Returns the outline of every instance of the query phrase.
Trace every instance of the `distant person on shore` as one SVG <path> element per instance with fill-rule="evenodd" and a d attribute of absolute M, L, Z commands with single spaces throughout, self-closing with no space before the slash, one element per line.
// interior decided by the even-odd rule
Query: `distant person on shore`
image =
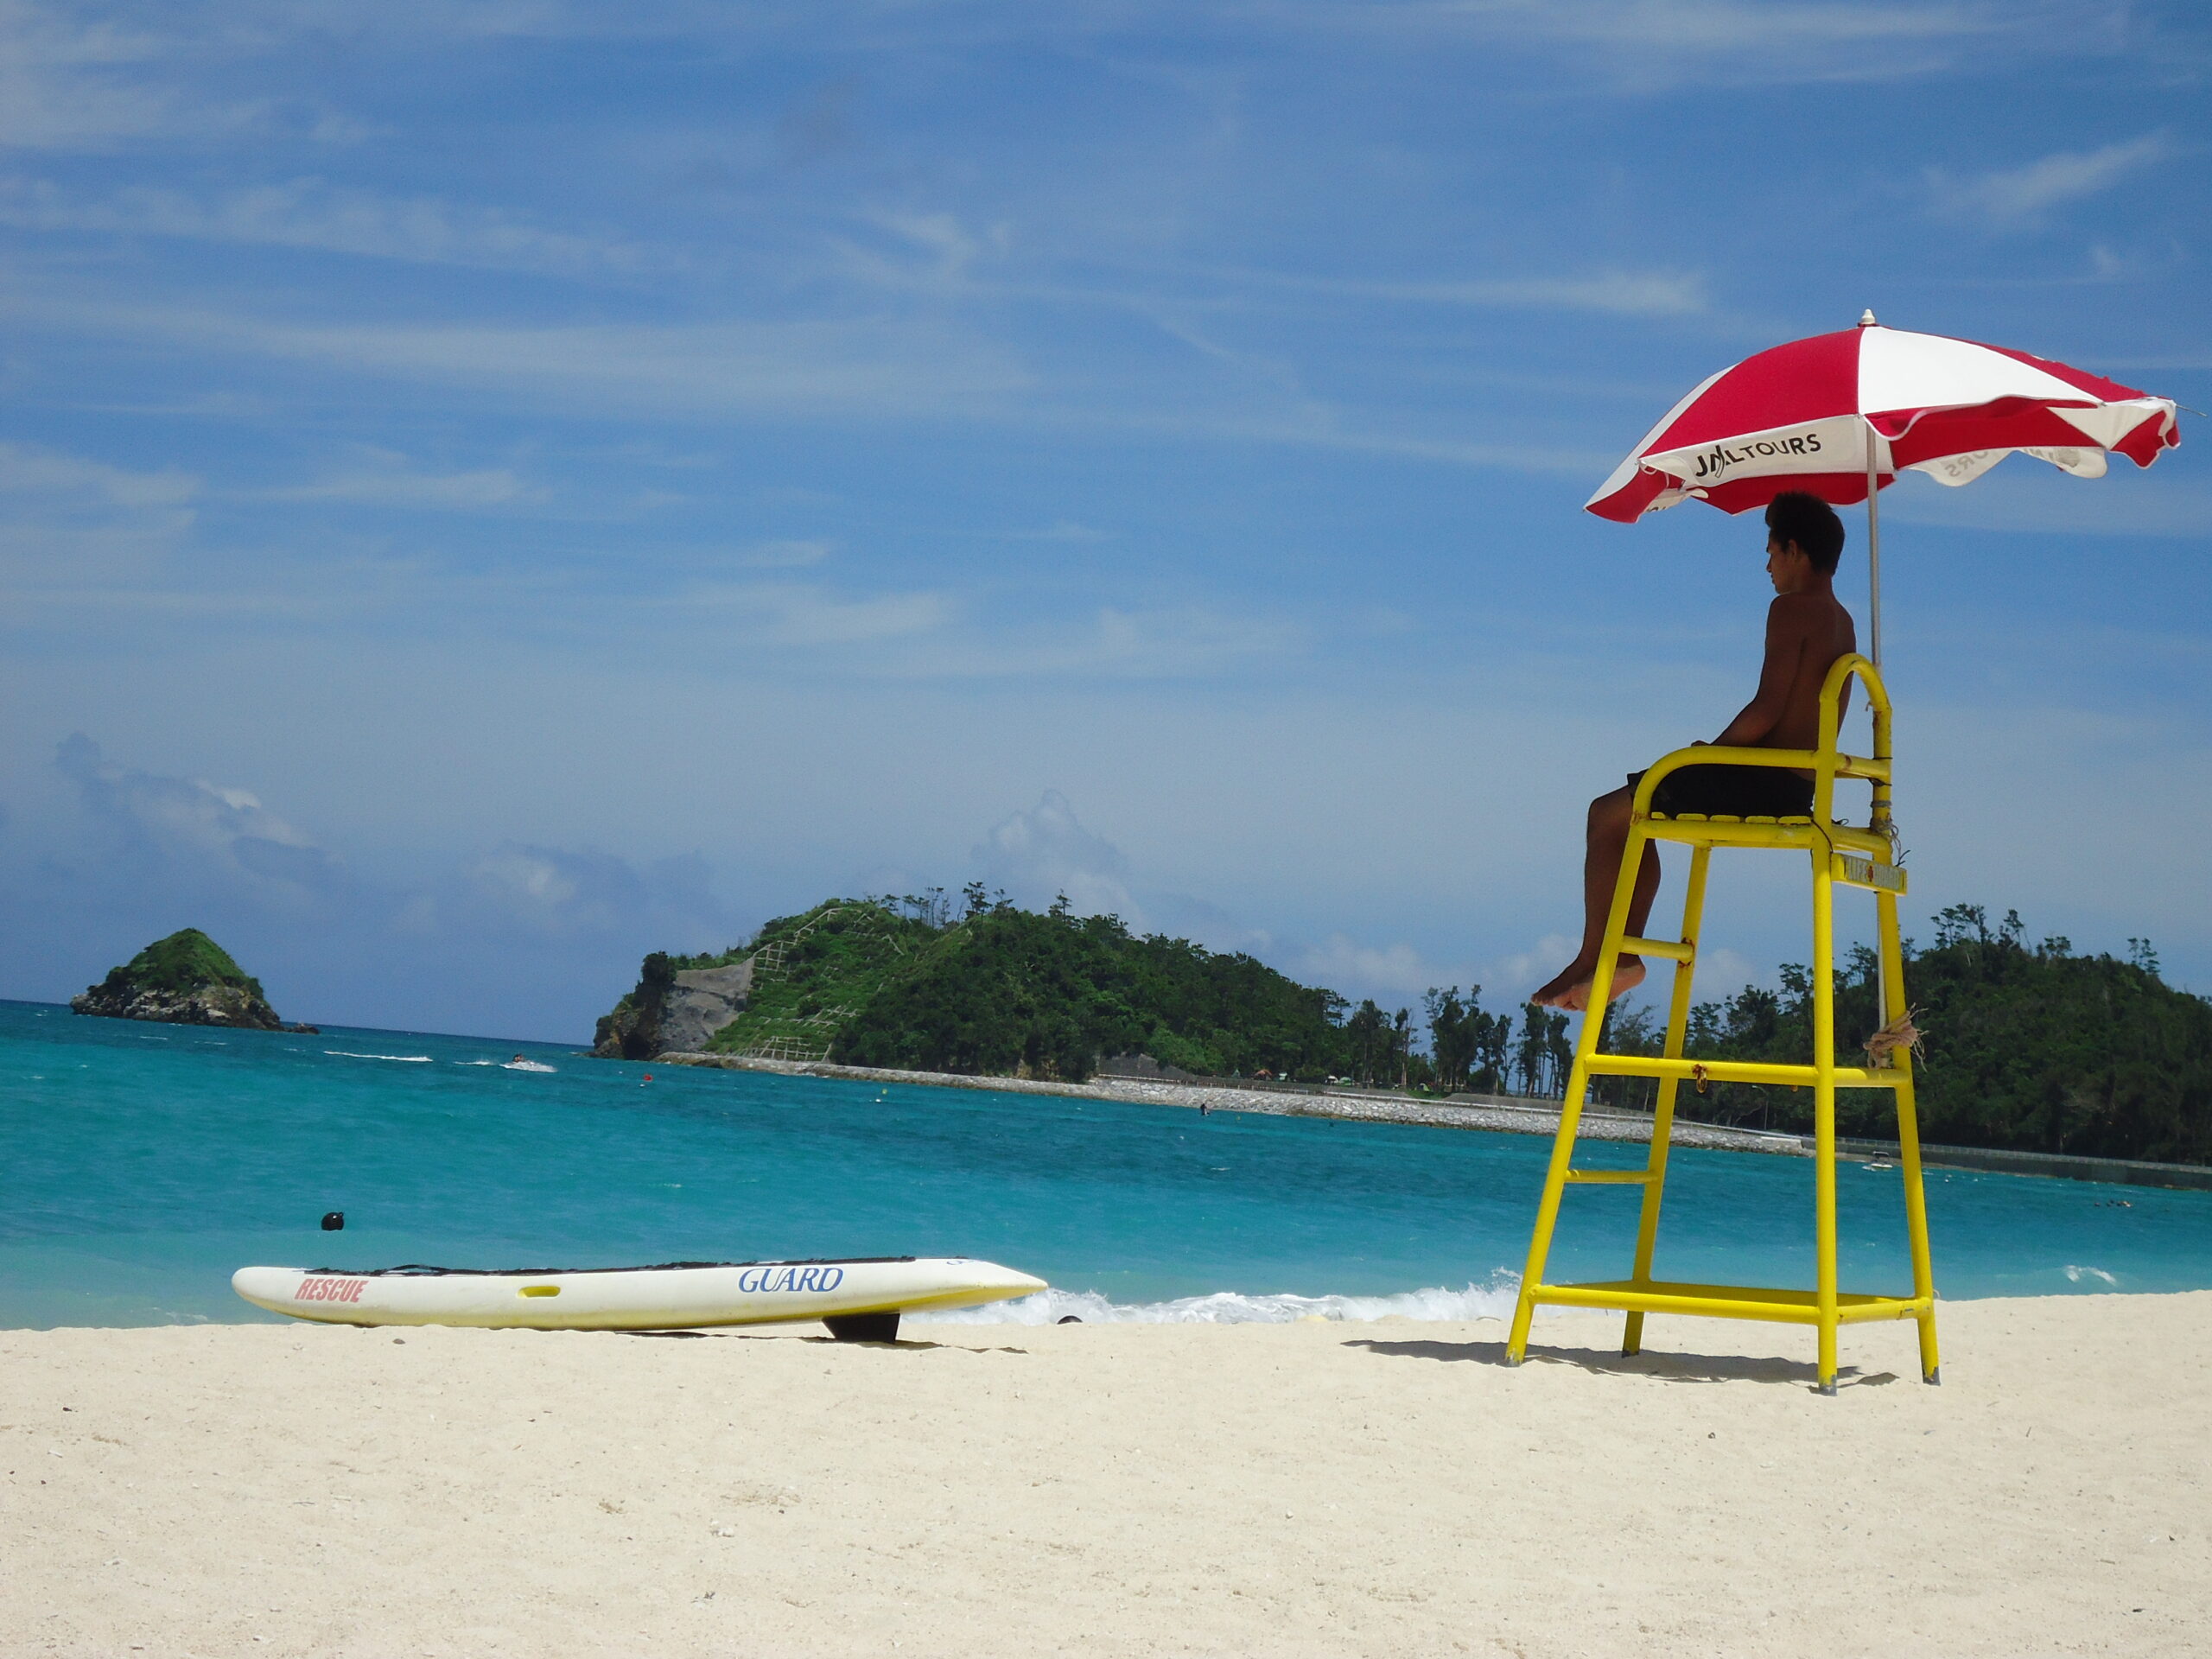
<path fill-rule="evenodd" d="M 1819 740 L 1819 696 L 1830 666 L 1856 649 L 1853 620 L 1833 593 L 1832 582 L 1844 543 L 1844 527 L 1831 506 L 1808 493 L 1792 492 L 1777 496 L 1766 510 L 1766 569 L 1776 593 L 1767 620 L 1764 664 L 1756 696 L 1713 741 L 1723 747 L 1811 749 Z M 1529 998 L 1536 1005 L 1572 1011 L 1586 1008 L 1642 772 L 1630 774 L 1625 785 L 1593 799 L 1588 810 L 1584 887 L 1585 925 L 1580 951 L 1570 963 Z M 1812 774 L 1791 768 L 1712 764 L 1682 767 L 1661 780 L 1650 801 L 1651 810 L 1668 815 L 1803 816 L 1812 810 Z M 1641 937 L 1661 880 L 1656 846 L 1645 844 L 1626 923 L 1629 937 Z M 1620 955 L 1611 988 L 1615 999 L 1642 982 L 1646 971 L 1640 957 Z"/>

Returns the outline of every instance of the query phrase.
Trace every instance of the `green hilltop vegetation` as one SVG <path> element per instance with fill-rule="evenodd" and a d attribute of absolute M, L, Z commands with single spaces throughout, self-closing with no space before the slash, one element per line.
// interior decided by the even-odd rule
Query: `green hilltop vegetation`
<path fill-rule="evenodd" d="M 1430 1091 L 1561 1093 L 1572 1053 L 1566 1016 L 1533 1008 L 1491 1014 L 1479 1007 L 1479 988 L 1433 988 L 1416 1016 L 1300 984 L 1245 954 L 1213 952 L 1185 940 L 1133 935 L 1116 918 L 1023 911 L 970 886 L 957 918 L 941 896 L 833 900 L 768 924 L 747 945 L 715 956 L 647 957 L 644 979 L 612 1019 L 666 991 L 677 972 L 754 962 L 749 1001 L 707 1044 L 713 1052 L 964 1074 L 1084 1080 L 1105 1056 L 1136 1052 L 1198 1076 L 1349 1081 Z M 1908 998 L 1925 1040 L 1916 1072 L 1923 1136 L 1940 1143 L 2212 1164 L 2212 1002 L 2164 983 L 2148 943 L 2133 940 L 2130 959 L 2077 954 L 2063 937 L 2029 946 L 2012 912 L 1993 929 L 1980 906 L 1956 906 L 1936 917 L 1934 948 L 1906 950 Z M 1694 1007 L 1686 1048 L 1691 1058 L 1803 1060 L 1810 1056 L 1810 978 L 1802 966 L 1784 965 L 1778 992 L 1757 986 Z M 1718 1084 L 1680 1102 L 1687 1117 L 1809 1131 L 1810 1091 Z M 1853 1052 L 1878 1027 L 1872 951 L 1858 947 L 1837 974 L 1839 1056 Z M 1896 1129 L 1885 1093 L 1848 1090 L 1839 1097 L 1841 1133 L 1887 1139 Z M 1656 1053 L 1662 1038 L 1658 1010 L 1645 1003 L 1613 1010 L 1608 1047 Z M 1654 1085 L 1641 1079 L 1599 1079 L 1600 1100 L 1648 1108 Z"/>
<path fill-rule="evenodd" d="M 1090 1077 L 1102 1056 L 1141 1051 L 1167 1065 L 1198 1074 L 1323 1077 L 1350 1069 L 1342 998 L 1294 982 L 1246 955 L 1215 953 L 1185 941 L 1132 935 L 1117 918 L 1025 911 L 969 888 L 966 912 L 954 921 L 940 900 L 837 899 L 767 924 L 747 946 L 716 956 L 648 959 L 646 979 L 754 959 L 754 980 L 746 1008 L 711 1038 L 710 1049 L 872 1066 L 1075 1080 Z"/>
<path fill-rule="evenodd" d="M 146 946 L 125 964 L 111 969 L 104 983 L 105 988 L 187 993 L 211 985 L 237 988 L 260 1000 L 264 995 L 259 981 L 244 972 L 226 951 L 200 929 L 188 927 Z"/>

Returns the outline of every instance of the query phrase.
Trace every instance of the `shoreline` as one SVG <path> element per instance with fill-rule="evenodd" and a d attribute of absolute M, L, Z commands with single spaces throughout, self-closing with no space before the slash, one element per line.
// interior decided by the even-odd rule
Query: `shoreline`
<path fill-rule="evenodd" d="M 1287 1092 L 1135 1079 L 1108 1079 L 1077 1084 L 754 1058 L 713 1053 L 665 1052 L 645 1063 L 874 1083 L 1031 1094 L 1263 1115 L 1387 1122 L 1545 1136 L 1556 1135 L 1560 1105 L 1453 1104 L 1447 1102 L 1417 1102 L 1381 1094 Z M 1810 1156 L 1798 1135 L 1738 1129 L 1676 1118 L 1669 1145 L 1796 1157 Z M 1647 1116 L 1586 1108 L 1581 1116 L 1579 1138 L 1649 1144 L 1653 1121 Z"/>
<path fill-rule="evenodd" d="M 1847 1328 L 1839 1397 L 1812 1394 L 1809 1332 L 1653 1315 L 1643 1355 L 1622 1359 L 1611 1317 L 1540 1316 L 1527 1366 L 1503 1364 L 1503 1322 L 924 1327 L 899 1344 L 834 1344 L 807 1325 L 671 1339 L 593 1333 L 254 1325 L 0 1332 L 10 1396 L 0 1426 L 0 1655 L 494 1655 L 726 1659 L 730 1653 L 982 1659 L 1052 1654 L 1610 1659 L 1656 1653 L 1819 1659 L 1936 1651 L 1966 1659 L 2048 1652 L 2152 1656 L 2188 1651 L 2212 1615 L 2206 1516 L 2212 1456 L 2196 1431 L 2197 1380 L 2212 1363 L 2212 1292 L 1945 1303 L 1943 1387 L 1917 1382 L 1910 1321 Z"/>
<path fill-rule="evenodd" d="M 1033 1094 L 1266 1115 L 1386 1122 L 1552 1137 L 1556 1132 L 1561 1108 L 1555 1103 L 1522 1104 L 1497 1096 L 1414 1102 L 1399 1095 L 1334 1088 L 1285 1090 L 1265 1085 L 1230 1086 L 1109 1077 L 1080 1084 L 775 1060 L 713 1053 L 669 1052 L 645 1064 L 662 1064 L 874 1083 Z M 1924 1167 L 2175 1190 L 2212 1190 L 2212 1166 L 1922 1142 Z M 1814 1137 L 1796 1132 L 1751 1130 L 1678 1117 L 1673 1122 L 1670 1146 L 1811 1159 Z M 1647 1115 L 1586 1106 L 1577 1139 L 1649 1144 L 1653 1120 Z M 1892 1161 L 1900 1155 L 1897 1142 L 1840 1135 L 1836 1145 L 1840 1161 Z"/>

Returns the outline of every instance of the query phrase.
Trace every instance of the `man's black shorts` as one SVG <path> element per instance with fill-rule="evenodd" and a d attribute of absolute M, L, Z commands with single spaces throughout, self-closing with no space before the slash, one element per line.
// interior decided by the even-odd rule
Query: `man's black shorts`
<path fill-rule="evenodd" d="M 1649 806 L 1653 811 L 1673 817 L 1687 813 L 1739 817 L 1810 816 L 1814 795 L 1813 781 L 1788 768 L 1726 764 L 1687 766 L 1665 776 L 1655 788 Z M 1627 776 L 1633 791 L 1645 774 L 1640 772 Z"/>

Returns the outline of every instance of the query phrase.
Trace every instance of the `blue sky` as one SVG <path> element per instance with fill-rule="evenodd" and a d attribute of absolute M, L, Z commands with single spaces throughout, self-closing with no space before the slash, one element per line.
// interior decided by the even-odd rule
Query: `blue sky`
<path fill-rule="evenodd" d="M 0 996 L 62 998 L 162 931 L 204 925 L 261 976 L 287 1016 L 560 1039 L 584 1036 L 650 948 L 708 949 L 830 893 L 987 879 L 1035 902 L 1056 891 L 1362 995 L 1478 981 L 1493 1007 L 1545 977 L 1573 929 L 1582 804 L 1663 749 L 1717 730 L 1749 693 L 1765 600 L 1758 526 L 1691 505 L 1626 528 L 1580 512 L 1586 496 L 1675 397 L 1730 359 L 1858 318 L 2005 342 L 2212 410 L 2204 15 L 2185 5 L 1611 3 L 660 5 L 0 5 Z M 2212 816 L 2212 445 L 2192 415 L 2179 452 L 2084 483 L 2018 458 L 1960 493 L 1912 478 L 1885 499 L 1885 624 L 1917 913 L 1974 900 L 2095 950 L 2151 937 L 2177 982 L 2212 989 L 2204 824 Z M 1805 954 L 1797 873 L 1746 859 L 1713 898 L 1722 982 Z M 1859 604 L 1864 558 L 1854 514 L 1841 589 Z"/>

